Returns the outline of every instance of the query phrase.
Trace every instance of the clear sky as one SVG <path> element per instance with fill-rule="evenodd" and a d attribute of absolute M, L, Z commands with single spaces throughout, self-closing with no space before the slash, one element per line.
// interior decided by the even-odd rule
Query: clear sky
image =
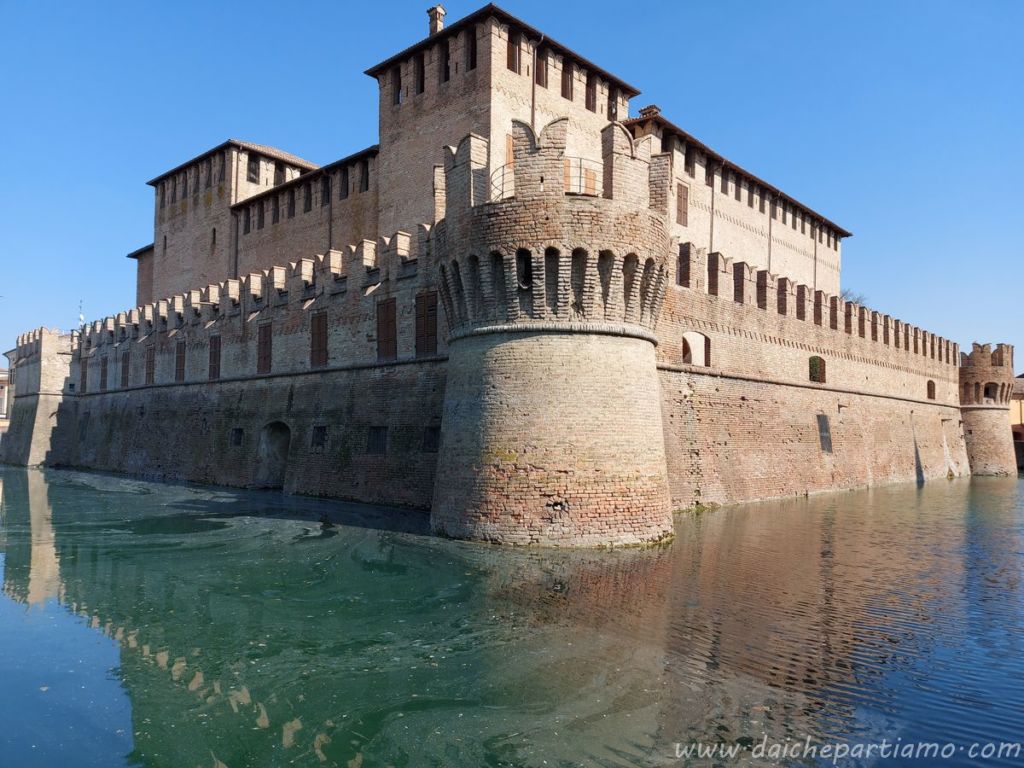
<path fill-rule="evenodd" d="M 667 117 L 725 155 L 855 233 L 844 243 L 842 285 L 866 296 L 871 307 L 957 341 L 1007 341 L 1019 347 L 1017 372 L 1024 370 L 1024 253 L 1019 232 L 1024 202 L 1024 44 L 1024 3 L 1016 0 L 789 1 L 689 0 L 626 3 L 506 0 L 503 7 L 641 90 L 631 110 L 656 102 Z M 17 333 L 42 325 L 74 327 L 80 300 L 88 321 L 130 308 L 134 301 L 134 264 L 124 254 L 152 241 L 153 197 L 145 181 L 230 137 L 270 144 L 323 164 L 376 142 L 377 86 L 362 70 L 427 35 L 426 0 L 379 3 L 325 2 L 145 2 L 67 3 L 0 0 L 0 350 L 13 347 Z M 451 23 L 484 3 L 454 0 L 446 5 Z"/>

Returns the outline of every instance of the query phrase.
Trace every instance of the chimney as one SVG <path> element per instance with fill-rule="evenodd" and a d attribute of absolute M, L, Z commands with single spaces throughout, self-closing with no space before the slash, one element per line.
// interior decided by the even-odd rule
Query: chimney
<path fill-rule="evenodd" d="M 427 11 L 429 18 L 429 34 L 433 35 L 444 29 L 444 19 L 446 12 L 442 5 L 439 4 L 428 9 Z"/>

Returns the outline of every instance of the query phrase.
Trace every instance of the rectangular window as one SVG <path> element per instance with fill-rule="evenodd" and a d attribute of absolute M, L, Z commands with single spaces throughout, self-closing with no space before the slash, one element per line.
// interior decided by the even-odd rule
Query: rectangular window
<path fill-rule="evenodd" d="M 244 432 L 243 428 L 234 428 L 231 430 L 230 445 L 237 448 L 243 444 Z"/>
<path fill-rule="evenodd" d="M 415 329 L 416 357 L 426 357 L 437 355 L 437 292 L 428 292 L 416 296 L 415 308 L 416 312 Z"/>
<path fill-rule="evenodd" d="M 585 103 L 586 109 L 593 112 L 597 112 L 597 79 L 592 73 L 588 73 L 586 78 L 585 95 Z"/>
<path fill-rule="evenodd" d="M 258 327 L 257 356 L 257 373 L 262 374 L 270 373 L 272 366 L 272 327 L 269 322 Z"/>
<path fill-rule="evenodd" d="M 327 446 L 327 427 L 324 425 L 315 425 L 313 428 L 311 438 L 311 447 L 316 448 L 322 448 Z"/>
<path fill-rule="evenodd" d="M 691 243 L 681 243 L 679 246 L 679 253 L 677 259 L 677 285 L 684 287 L 690 287 L 691 253 Z"/>
<path fill-rule="evenodd" d="M 145 385 L 153 385 L 155 382 L 155 346 L 148 346 L 146 350 L 145 367 Z"/>
<path fill-rule="evenodd" d="M 521 41 L 521 36 L 519 32 L 510 30 L 507 45 L 507 68 L 516 73 L 520 73 Z"/>
<path fill-rule="evenodd" d="M 218 380 L 221 375 L 221 336 L 211 336 L 209 342 L 209 355 L 208 378 L 211 380 Z"/>
<path fill-rule="evenodd" d="M 613 121 L 617 120 L 618 114 L 618 90 L 613 86 L 609 85 L 607 100 L 607 117 L 609 121 Z"/>
<path fill-rule="evenodd" d="M 88 365 L 89 361 L 88 358 L 81 358 L 80 363 L 80 373 L 79 392 L 84 395 L 87 391 L 88 377 Z"/>
<path fill-rule="evenodd" d="M 303 188 L 303 195 L 304 199 L 303 208 L 304 212 L 310 212 L 312 209 L 312 187 L 310 183 L 306 183 Z"/>
<path fill-rule="evenodd" d="M 729 172 L 723 167 L 721 176 L 721 180 L 720 191 L 724 194 L 728 194 L 729 188 Z"/>
<path fill-rule="evenodd" d="M 243 213 L 243 233 L 248 234 L 251 230 L 251 208 L 247 206 Z"/>
<path fill-rule="evenodd" d="M 573 101 L 573 64 L 563 57 L 561 76 L 561 94 L 563 98 Z"/>
<path fill-rule="evenodd" d="M 476 27 L 472 26 L 467 30 L 466 37 L 466 67 L 467 71 L 475 69 L 477 65 L 477 38 Z"/>
<path fill-rule="evenodd" d="M 440 67 L 440 79 L 441 83 L 450 81 L 451 72 L 450 51 L 450 43 L 447 38 L 439 45 Z"/>
<path fill-rule="evenodd" d="M 539 49 L 536 54 L 535 81 L 539 87 L 548 88 L 548 51 L 545 49 Z"/>
<path fill-rule="evenodd" d="M 260 179 L 260 159 L 258 155 L 253 154 L 249 154 L 247 168 L 247 178 L 249 182 L 258 183 Z"/>
<path fill-rule="evenodd" d="M 107 389 L 108 367 L 108 358 L 105 356 L 101 358 L 100 379 L 100 391 L 104 393 Z"/>
<path fill-rule="evenodd" d="M 759 211 L 762 215 L 765 213 L 766 201 L 766 194 L 764 188 L 759 188 L 758 192 L 759 206 Z"/>
<path fill-rule="evenodd" d="M 684 170 L 692 179 L 695 175 L 695 152 L 692 146 L 686 145 L 684 153 Z"/>
<path fill-rule="evenodd" d="M 396 65 L 391 71 L 392 105 L 401 105 L 403 96 L 401 69 L 400 65 Z"/>
<path fill-rule="evenodd" d="M 397 340 L 396 325 L 397 321 L 396 310 L 396 298 L 391 298 L 377 302 L 377 346 L 378 360 L 385 361 L 397 359 Z"/>
<path fill-rule="evenodd" d="M 328 175 L 324 175 L 321 180 L 321 187 L 320 191 L 321 197 L 321 207 L 325 207 L 329 204 L 331 195 L 331 177 Z"/>
<path fill-rule="evenodd" d="M 347 167 L 340 169 L 339 176 L 339 199 L 346 199 L 349 195 L 349 169 Z"/>
<path fill-rule="evenodd" d="M 122 353 L 121 362 L 121 388 L 126 388 L 129 386 L 130 366 L 130 351 L 126 351 Z"/>
<path fill-rule="evenodd" d="M 681 225 L 688 226 L 688 187 L 683 184 L 677 184 L 676 215 L 676 222 Z"/>
<path fill-rule="evenodd" d="M 277 224 L 280 219 L 280 201 L 278 195 L 274 195 L 271 202 L 271 213 L 272 223 Z"/>
<path fill-rule="evenodd" d="M 185 360 L 186 346 L 184 341 L 178 341 L 176 345 L 175 358 L 175 382 L 183 382 L 185 378 Z"/>
<path fill-rule="evenodd" d="M 369 190 L 370 184 L 369 160 L 364 158 L 360 163 L 360 192 L 365 192 Z"/>
<path fill-rule="evenodd" d="M 824 414 L 816 414 L 819 435 L 819 439 L 821 450 L 825 453 L 833 453 L 832 441 L 830 427 L 829 417 Z"/>
<path fill-rule="evenodd" d="M 265 220 L 265 210 L 264 201 L 262 200 L 257 203 L 257 229 L 261 229 L 264 228 Z"/>
<path fill-rule="evenodd" d="M 328 364 L 328 318 L 326 310 L 313 313 L 311 318 L 310 341 L 311 341 L 310 362 L 311 367 L 322 367 Z"/>
<path fill-rule="evenodd" d="M 421 52 L 414 57 L 414 72 L 415 92 L 417 95 L 425 92 L 425 67 L 424 54 Z"/>
<path fill-rule="evenodd" d="M 382 455 L 386 454 L 387 442 L 387 427 L 383 426 L 372 426 L 368 428 L 366 453 L 372 455 Z"/>
<path fill-rule="evenodd" d="M 274 179 L 274 185 L 276 186 L 284 183 L 285 179 L 285 165 L 279 161 L 275 162 Z"/>
<path fill-rule="evenodd" d="M 296 193 L 294 188 L 288 189 L 287 214 L 288 218 L 293 218 L 296 211 Z"/>
<path fill-rule="evenodd" d="M 424 429 L 423 437 L 422 452 L 427 453 L 437 453 L 439 449 L 440 427 L 436 426 L 429 426 Z"/>
<path fill-rule="evenodd" d="M 715 170 L 713 165 L 709 159 L 706 164 L 705 169 L 705 179 L 706 185 L 713 188 L 714 186 L 714 182 Z"/>
<path fill-rule="evenodd" d="M 734 175 L 735 184 L 734 195 L 736 201 L 741 202 L 742 200 L 742 183 L 740 178 L 738 175 Z"/>

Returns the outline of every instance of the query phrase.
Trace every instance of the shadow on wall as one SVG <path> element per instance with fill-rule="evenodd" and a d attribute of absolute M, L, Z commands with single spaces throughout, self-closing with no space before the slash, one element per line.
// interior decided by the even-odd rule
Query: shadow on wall
<path fill-rule="evenodd" d="M 284 422 L 276 421 L 265 425 L 259 438 L 254 474 L 254 487 L 258 489 L 283 489 L 286 475 L 289 451 L 291 440 L 291 430 Z"/>

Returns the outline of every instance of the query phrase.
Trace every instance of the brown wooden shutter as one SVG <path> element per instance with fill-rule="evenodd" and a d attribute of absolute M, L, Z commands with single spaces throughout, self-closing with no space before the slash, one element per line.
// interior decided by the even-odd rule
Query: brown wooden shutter
<path fill-rule="evenodd" d="M 677 184 L 677 206 L 676 217 L 677 223 L 687 227 L 688 223 L 688 186 L 681 184 Z"/>
<path fill-rule="evenodd" d="M 320 311 L 312 315 L 311 322 L 311 357 L 310 362 L 312 367 L 321 367 L 326 366 L 328 361 L 327 330 L 327 315 L 325 311 Z"/>
<path fill-rule="evenodd" d="M 221 372 L 221 336 L 211 336 L 209 344 L 209 380 L 216 380 L 220 378 Z"/>
<path fill-rule="evenodd" d="M 416 298 L 416 357 L 434 356 L 437 351 L 437 292 L 419 294 Z"/>
<path fill-rule="evenodd" d="M 396 301 L 393 297 L 377 303 L 377 309 L 378 360 L 394 360 L 397 356 Z"/>
<path fill-rule="evenodd" d="M 265 374 L 270 372 L 272 367 L 272 327 L 270 323 L 259 326 L 258 333 L 257 372 L 261 374 Z"/>

